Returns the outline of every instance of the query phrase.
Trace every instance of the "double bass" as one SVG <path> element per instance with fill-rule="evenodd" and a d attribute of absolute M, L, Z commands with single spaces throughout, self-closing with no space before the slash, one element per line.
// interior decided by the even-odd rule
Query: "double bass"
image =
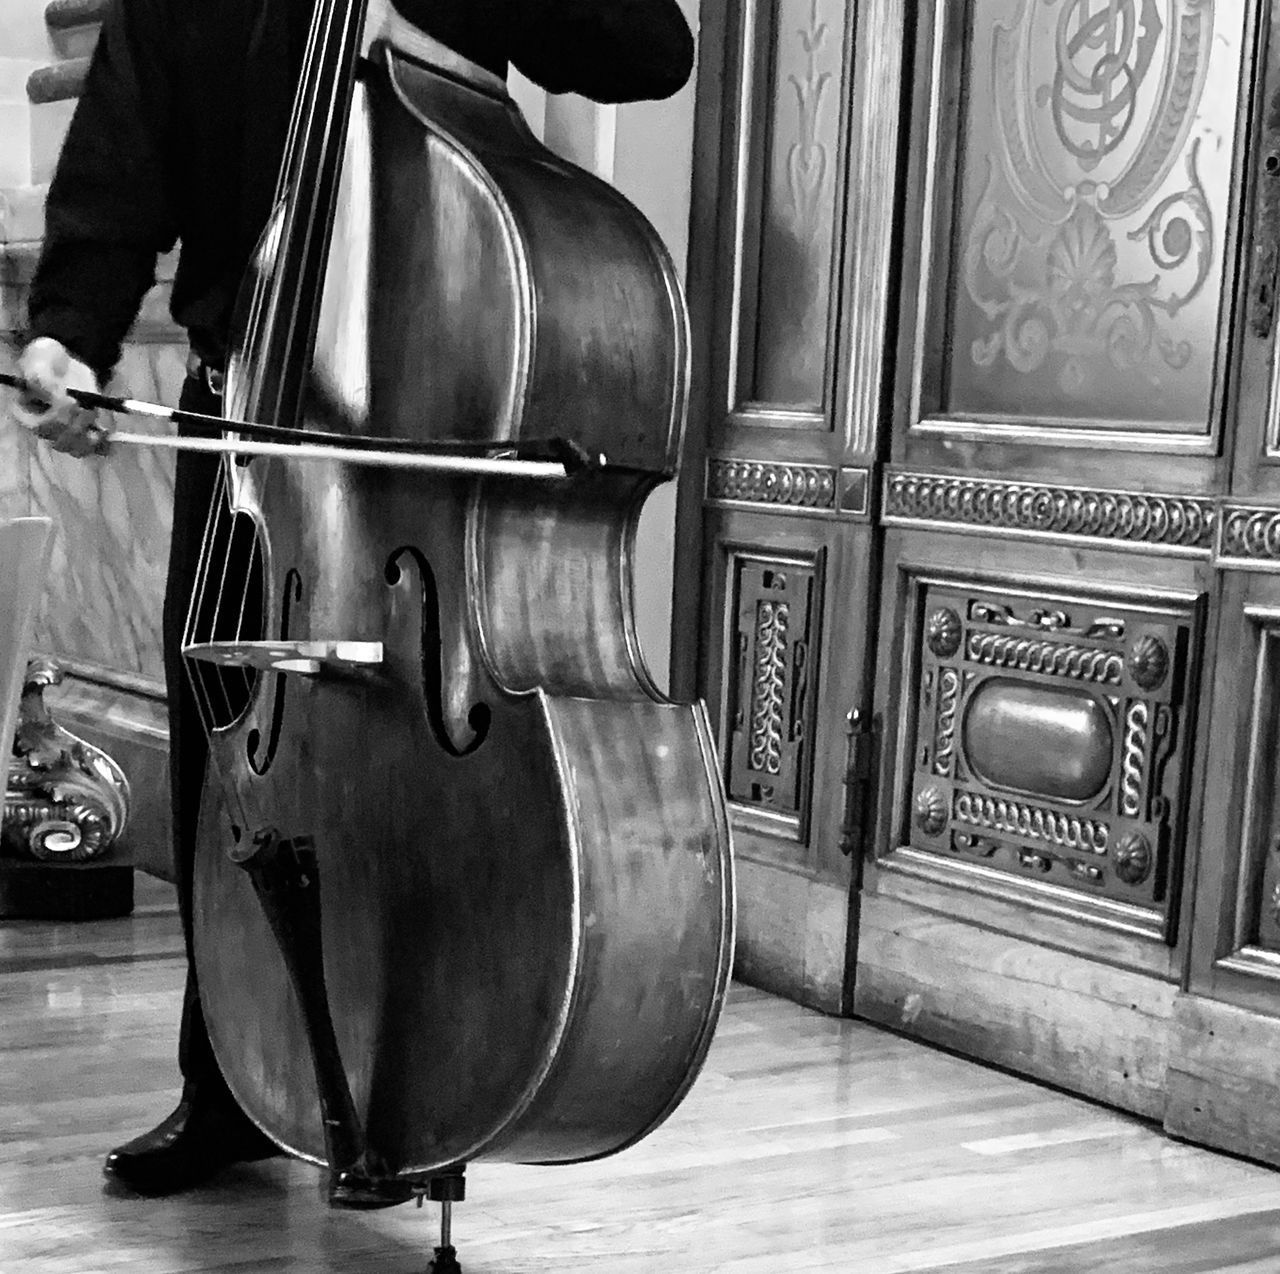
<path fill-rule="evenodd" d="M 644 666 L 634 619 L 635 530 L 644 498 L 676 470 L 687 401 L 688 327 L 677 275 L 653 228 L 615 189 L 554 156 L 533 137 L 500 80 L 444 57 L 428 62 L 381 42 L 361 57 L 362 2 L 322 0 L 316 9 L 275 208 L 245 288 L 225 399 L 229 417 L 441 457 L 438 471 L 228 457 L 183 645 L 211 737 L 194 876 L 194 957 L 210 1039 L 233 1094 L 255 1123 L 289 1153 L 328 1167 L 332 1203 L 369 1207 L 401 1201 L 483 1159 L 554 1165 L 612 1155 L 647 1135 L 680 1103 L 702 1065 L 725 995 L 733 948 L 733 863 L 721 777 L 704 705 L 667 699 Z"/>

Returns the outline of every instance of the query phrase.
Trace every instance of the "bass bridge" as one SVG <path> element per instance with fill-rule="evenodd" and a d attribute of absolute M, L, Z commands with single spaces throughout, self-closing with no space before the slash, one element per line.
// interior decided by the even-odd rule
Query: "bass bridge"
<path fill-rule="evenodd" d="M 357 677 L 379 669 L 385 663 L 383 642 L 331 640 L 253 640 L 249 641 L 214 641 L 188 644 L 182 648 L 184 657 L 225 667 L 234 667 L 314 677 L 324 676 Z"/>

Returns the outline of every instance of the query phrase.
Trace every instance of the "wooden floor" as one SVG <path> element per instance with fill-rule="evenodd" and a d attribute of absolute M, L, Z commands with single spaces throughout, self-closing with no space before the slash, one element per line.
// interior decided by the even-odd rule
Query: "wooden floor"
<path fill-rule="evenodd" d="M 473 1167 L 468 1199 L 456 1212 L 454 1237 L 467 1274 L 567 1271 L 643 1272 L 840 1270 L 868 1274 L 944 1270 L 959 1274 L 1100 1271 L 1121 1274 L 1280 1270 L 1280 1173 L 1171 1141 L 1141 1122 L 854 1022 L 829 1019 L 746 988 L 736 986 L 706 1068 L 686 1103 L 662 1129 L 625 1155 L 583 1168 Z M 130 920 L 88 925 L 0 924 L 0 1274 L 151 1274 L 198 1271 L 421 1274 L 437 1238 L 434 1212 L 407 1207 L 371 1214 L 331 1213 L 319 1199 L 317 1171 L 303 1163 L 276 1161 L 230 1170 L 203 1191 L 159 1202 L 110 1195 L 99 1172 L 104 1150 L 166 1114 L 175 1096 L 174 1056 L 182 974 L 175 916 L 163 886 L 149 882 Z"/>

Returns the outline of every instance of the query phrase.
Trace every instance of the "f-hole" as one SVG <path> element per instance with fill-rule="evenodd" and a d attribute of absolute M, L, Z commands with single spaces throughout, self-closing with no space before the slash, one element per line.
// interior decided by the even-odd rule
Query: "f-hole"
<path fill-rule="evenodd" d="M 246 740 L 246 753 L 251 769 L 259 776 L 265 775 L 272 763 L 277 752 L 283 720 L 284 704 L 288 677 L 278 672 L 275 676 L 275 691 L 270 717 L 268 738 L 265 753 L 258 757 L 262 736 L 261 730 L 254 728 L 248 734 Z M 301 576 L 295 568 L 290 568 L 285 577 L 278 638 L 283 643 L 289 639 L 293 603 L 301 600 L 302 592 Z"/>
<path fill-rule="evenodd" d="M 442 664 L 442 639 L 439 595 L 433 569 L 420 551 L 408 546 L 392 554 L 384 569 L 388 585 L 396 586 L 403 576 L 402 560 L 408 559 L 416 566 L 421 588 L 421 622 L 420 626 L 421 682 L 428 722 L 438 744 L 449 755 L 459 758 L 472 754 L 481 746 L 487 736 L 491 718 L 490 708 L 484 703 L 473 704 L 468 711 L 467 723 L 473 734 L 471 740 L 461 747 L 454 742 L 446 721 L 444 699 L 444 672 Z"/>

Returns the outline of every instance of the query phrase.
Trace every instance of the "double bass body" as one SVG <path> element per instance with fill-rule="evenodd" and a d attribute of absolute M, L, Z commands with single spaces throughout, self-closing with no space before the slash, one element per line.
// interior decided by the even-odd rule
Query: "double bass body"
<path fill-rule="evenodd" d="M 234 1094 L 255 1121 L 293 1154 L 324 1162 L 327 1152 L 306 1025 L 277 943 L 247 876 L 228 852 L 256 818 L 315 845 L 328 1005 L 359 1128 L 382 1172 L 406 1177 L 481 1158 L 557 1163 L 611 1154 L 643 1136 L 675 1107 L 698 1072 L 718 1016 L 731 966 L 733 893 L 729 834 L 713 745 L 702 706 L 666 701 L 644 670 L 634 626 L 631 570 L 635 526 L 645 495 L 675 468 L 686 399 L 687 338 L 678 282 L 653 230 L 614 190 L 554 158 L 535 141 L 507 98 L 379 48 L 352 115 L 304 419 L 323 428 L 426 442 L 442 437 L 508 442 L 565 435 L 609 463 L 560 483 L 257 461 L 235 469 L 235 510 L 257 526 L 265 638 L 281 643 L 340 640 L 380 645 L 381 661 L 363 669 L 289 662 L 259 675 L 241 712 L 213 730 L 195 879 L 195 961 L 211 1039 Z M 249 347 L 233 372 L 230 402 L 252 400 L 253 352 Z"/>

